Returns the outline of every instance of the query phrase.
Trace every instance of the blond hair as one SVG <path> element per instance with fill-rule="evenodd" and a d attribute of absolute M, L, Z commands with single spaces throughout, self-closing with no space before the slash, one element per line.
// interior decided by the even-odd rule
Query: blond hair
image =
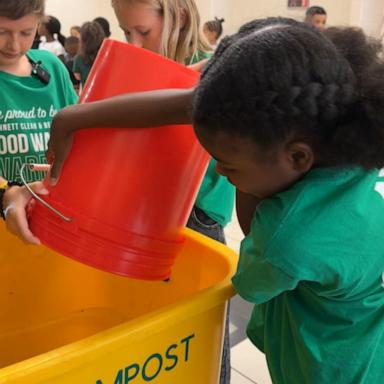
<path fill-rule="evenodd" d="M 161 47 L 159 53 L 168 58 L 183 64 L 188 64 L 187 59 L 191 60 L 198 52 L 207 53 L 212 49 L 203 35 L 200 29 L 200 18 L 198 10 L 194 0 L 112 0 L 112 7 L 122 6 L 122 1 L 126 4 L 143 4 L 158 12 L 163 18 L 163 26 Z"/>

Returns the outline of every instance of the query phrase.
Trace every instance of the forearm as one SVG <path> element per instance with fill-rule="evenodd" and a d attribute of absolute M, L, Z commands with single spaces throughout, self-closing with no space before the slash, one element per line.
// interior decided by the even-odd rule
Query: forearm
<path fill-rule="evenodd" d="M 257 206 L 261 200 L 255 196 L 236 190 L 236 211 L 239 224 L 245 236 L 249 234 L 253 217 Z"/>
<path fill-rule="evenodd" d="M 173 90 L 162 90 L 127 94 L 95 102 L 80 104 L 65 108 L 56 115 L 52 122 L 47 154 L 47 159 L 52 165 L 50 176 L 50 185 L 56 185 L 63 165 L 69 153 L 72 145 L 73 133 L 78 130 L 88 128 L 140 128 L 166 125 L 187 124 L 191 122 L 191 109 L 193 89 L 175 89 Z"/>
<path fill-rule="evenodd" d="M 67 107 L 56 115 L 55 121 L 63 127 L 67 127 L 67 133 L 80 129 L 96 127 L 101 128 L 147 127 L 176 124 L 187 124 L 191 122 L 191 117 L 190 113 L 192 100 L 193 89 L 176 89 L 174 90 L 164 90 L 136 93 L 122 95 L 99 101 Z"/>

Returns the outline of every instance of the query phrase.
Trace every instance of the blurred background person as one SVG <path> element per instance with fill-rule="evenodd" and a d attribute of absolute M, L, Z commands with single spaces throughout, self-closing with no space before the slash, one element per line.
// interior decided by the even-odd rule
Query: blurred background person
<path fill-rule="evenodd" d="M 309 24 L 311 24 L 315 27 L 321 30 L 325 29 L 327 18 L 327 14 L 324 8 L 319 6 L 312 6 L 307 9 L 306 13 L 305 22 Z"/>
<path fill-rule="evenodd" d="M 104 31 L 98 22 L 93 21 L 91 22 L 87 22 L 82 25 L 80 33 L 80 43 L 79 52 L 74 59 L 73 68 L 73 72 L 77 80 L 81 81 L 81 86 L 84 86 L 101 45 L 105 37 Z"/>
<path fill-rule="evenodd" d="M 225 20 L 222 18 L 220 19 L 216 17 L 214 18 L 216 19 L 208 21 L 204 24 L 203 29 L 204 34 L 211 45 L 212 47 L 216 47 L 221 36 L 223 32 L 223 27 L 222 25 Z"/>
<path fill-rule="evenodd" d="M 39 45 L 39 49 L 45 50 L 51 52 L 62 59 L 63 59 L 65 51 L 64 45 L 65 43 L 65 36 L 61 34 L 61 23 L 56 17 L 52 16 L 47 16 L 42 19 L 39 28 L 38 33 L 43 38 Z"/>
<path fill-rule="evenodd" d="M 109 38 L 111 35 L 110 29 L 110 25 L 107 19 L 106 19 L 102 17 L 98 17 L 93 20 L 93 21 L 97 22 L 102 28 L 104 32 L 106 38 Z"/>
<path fill-rule="evenodd" d="M 80 39 L 74 36 L 70 36 L 66 38 L 65 45 L 64 64 L 65 64 L 70 75 L 71 81 L 74 86 L 75 89 L 78 93 L 80 84 L 80 80 L 77 79 L 74 74 L 73 71 L 74 60 L 79 51 L 80 41 Z"/>
<path fill-rule="evenodd" d="M 77 37 L 79 40 L 80 38 L 80 33 L 81 27 L 76 25 L 75 25 L 70 28 L 70 36 Z"/>

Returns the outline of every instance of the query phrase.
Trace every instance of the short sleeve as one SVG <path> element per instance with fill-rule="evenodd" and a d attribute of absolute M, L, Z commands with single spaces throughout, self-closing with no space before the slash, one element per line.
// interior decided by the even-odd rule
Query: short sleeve
<path fill-rule="evenodd" d="M 284 292 L 295 289 L 298 283 L 296 279 L 290 276 L 266 260 L 256 260 L 248 265 L 242 270 L 238 271 L 232 280 L 234 286 L 239 295 L 246 300 L 258 304 L 265 303 Z"/>
<path fill-rule="evenodd" d="M 269 250 L 280 227 L 281 222 L 284 220 L 286 204 L 279 199 L 274 199 L 266 200 L 259 204 L 252 221 L 250 234 L 242 241 L 237 272 L 233 278 L 232 281 L 237 291 L 245 300 L 258 304 L 264 303 L 270 300 L 284 292 L 292 290 L 297 287 L 299 280 L 296 276 L 292 276 L 271 261 Z"/>

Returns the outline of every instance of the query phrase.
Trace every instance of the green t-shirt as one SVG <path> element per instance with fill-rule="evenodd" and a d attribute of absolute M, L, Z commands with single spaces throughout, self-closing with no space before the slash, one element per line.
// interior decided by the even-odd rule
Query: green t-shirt
<path fill-rule="evenodd" d="M 254 214 L 250 235 L 242 242 L 238 270 L 232 281 L 242 297 L 256 304 L 248 325 L 247 334 L 254 344 L 266 354 L 269 369 L 274 383 L 283 384 L 376 384 L 384 382 L 384 172 L 379 174 L 377 170 L 368 172 L 360 168 L 327 168 L 314 170 L 290 189 L 262 202 Z"/>
<path fill-rule="evenodd" d="M 203 180 L 195 202 L 195 205 L 206 213 L 209 217 L 217 222 L 224 227 L 226 225 L 230 222 L 233 210 L 235 197 L 235 187 L 224 177 L 218 174 L 215 170 L 216 161 L 212 159 L 209 164 L 208 168 Z M 210 58 L 212 54 L 200 51 L 197 51 L 192 57 L 189 64 L 194 64 L 206 58 Z"/>
<path fill-rule="evenodd" d="M 230 222 L 232 215 L 235 196 L 235 187 L 231 184 L 230 184 L 226 178 L 218 174 L 215 170 L 216 160 L 211 159 L 207 170 L 199 190 L 195 203 L 195 205 L 206 213 L 211 218 L 223 226 L 223 227 Z"/>
<path fill-rule="evenodd" d="M 47 85 L 33 76 L 21 77 L 0 71 L 0 175 L 9 180 L 20 180 L 19 175 L 20 168 L 23 163 L 45 163 L 45 154 L 49 137 L 49 132 L 52 118 L 58 110 L 66 106 L 77 102 L 77 96 L 74 90 L 67 70 L 60 60 L 50 52 L 38 50 L 29 50 L 28 55 L 34 62 L 41 62 L 41 66 L 50 74 L 51 78 Z M 27 180 L 31 181 L 41 179 L 43 175 L 41 172 L 33 172 L 27 171 Z"/>
<path fill-rule="evenodd" d="M 83 87 L 89 75 L 92 65 L 85 64 L 83 59 L 81 55 L 76 55 L 74 59 L 73 65 L 73 69 L 72 69 L 74 73 L 80 73 L 81 83 Z"/>

